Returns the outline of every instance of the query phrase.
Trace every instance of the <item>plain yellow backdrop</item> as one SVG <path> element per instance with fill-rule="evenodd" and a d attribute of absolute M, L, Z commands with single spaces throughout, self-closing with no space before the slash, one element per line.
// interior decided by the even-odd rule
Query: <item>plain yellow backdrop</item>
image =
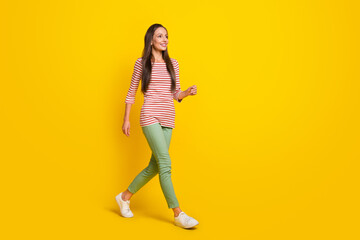
<path fill-rule="evenodd" d="M 1 161 L 1 239 L 8 239 L 199 239 L 359 239 L 359 197 L 360 121 L 359 24 L 359 4 L 354 1 L 186 1 L 65 1 L 1 1 L 1 8 Z M 131 133 L 129 138 L 122 133 L 126 96 L 136 58 L 141 57 L 146 29 L 156 22 L 168 28 L 170 57 L 179 60 L 181 90 L 197 84 L 198 95 L 185 98 L 181 103 L 175 102 L 176 118 L 170 149 L 173 183 L 182 209 L 201 223 L 193 230 L 185 230 L 173 225 L 173 213 L 167 206 L 157 176 L 132 197 L 131 204 L 135 217 L 131 219 L 121 218 L 114 197 L 128 186 L 133 179 L 149 162 L 151 153 L 139 124 L 143 96 L 139 90 L 131 112 Z"/>

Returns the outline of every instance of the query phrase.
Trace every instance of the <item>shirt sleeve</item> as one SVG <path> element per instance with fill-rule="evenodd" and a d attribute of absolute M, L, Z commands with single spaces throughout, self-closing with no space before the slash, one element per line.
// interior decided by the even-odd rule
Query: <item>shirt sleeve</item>
<path fill-rule="evenodd" d="M 136 94 L 139 84 L 142 73 L 142 64 L 140 58 L 138 58 L 135 63 L 131 80 L 130 86 L 126 97 L 125 102 L 126 103 L 134 104 L 135 102 L 135 98 Z"/>
<path fill-rule="evenodd" d="M 175 60 L 174 69 L 175 69 L 176 81 L 176 89 L 174 93 L 173 94 L 173 99 L 174 99 L 180 103 L 184 99 L 180 99 L 179 101 L 179 94 L 182 92 L 180 87 L 179 72 L 179 65 L 177 60 Z"/>

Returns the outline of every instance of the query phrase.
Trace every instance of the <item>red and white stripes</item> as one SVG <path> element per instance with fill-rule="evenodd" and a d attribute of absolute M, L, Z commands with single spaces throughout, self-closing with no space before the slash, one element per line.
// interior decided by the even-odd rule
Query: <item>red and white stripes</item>
<path fill-rule="evenodd" d="M 144 102 L 141 109 L 140 118 L 140 125 L 141 127 L 150 125 L 155 123 L 159 123 L 163 126 L 168 127 L 175 128 L 175 114 L 174 99 L 180 103 L 183 99 L 179 100 L 178 98 L 181 91 L 179 77 L 179 65 L 176 59 L 170 58 L 174 67 L 176 78 L 176 88 L 174 92 L 171 92 L 171 77 L 166 67 L 166 63 L 153 63 L 151 77 L 148 89 L 144 96 Z M 130 86 L 124 103 L 134 104 L 136 94 L 142 74 L 142 58 L 138 58 L 135 63 Z"/>

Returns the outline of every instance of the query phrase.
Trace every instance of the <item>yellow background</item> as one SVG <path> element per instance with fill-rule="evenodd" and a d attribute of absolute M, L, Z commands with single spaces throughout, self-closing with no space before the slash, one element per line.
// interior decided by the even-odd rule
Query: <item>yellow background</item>
<path fill-rule="evenodd" d="M 360 103 L 359 42 L 359 4 L 354 1 L 164 1 L 73 1 L 1 1 L 1 8 L 1 156 L 1 234 L 3 239 L 122 239 L 140 238 L 149 239 L 236 239 L 359 239 L 359 166 L 360 148 L 359 107 Z M 200 222 L 196 230 L 185 230 L 173 225 L 173 212 L 167 207 L 157 176 L 132 197 L 131 204 L 135 217 L 131 219 L 121 218 L 114 197 L 128 186 L 133 179 L 148 163 L 151 153 L 139 124 L 140 110 L 144 98 L 139 90 L 131 112 L 131 134 L 128 138 L 121 131 L 125 107 L 124 103 L 135 61 L 141 55 L 146 29 L 154 23 L 161 23 L 168 29 L 170 57 L 177 59 L 180 67 L 180 81 L 182 90 L 197 84 L 198 94 L 184 99 L 182 103 L 175 102 L 176 121 L 170 149 L 173 182 L 182 210 Z"/>

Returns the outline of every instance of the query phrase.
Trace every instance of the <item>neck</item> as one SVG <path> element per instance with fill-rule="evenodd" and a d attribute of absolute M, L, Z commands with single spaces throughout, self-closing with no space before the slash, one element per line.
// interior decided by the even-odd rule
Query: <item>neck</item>
<path fill-rule="evenodd" d="M 162 51 L 157 51 L 159 50 L 152 49 L 152 61 L 155 62 L 164 62 L 162 55 Z"/>

